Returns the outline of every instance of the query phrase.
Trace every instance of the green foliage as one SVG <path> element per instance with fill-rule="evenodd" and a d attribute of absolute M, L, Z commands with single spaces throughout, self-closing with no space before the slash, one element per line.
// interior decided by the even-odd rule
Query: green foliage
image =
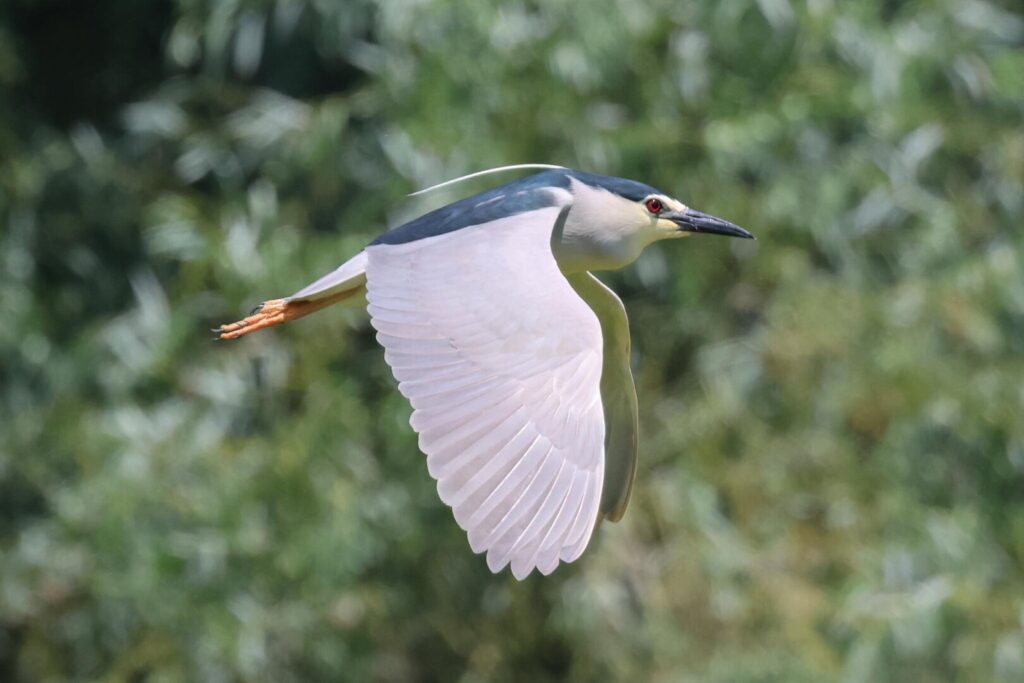
<path fill-rule="evenodd" d="M 1024 675 L 1024 15 L 1009 0 L 807 1 L 390 2 L 13 0 L 0 6 L 0 674 L 2 680 L 301 681 L 1020 681 Z M 424 207 L 403 205 L 404 193 L 472 170 L 525 161 L 556 163 L 643 180 L 754 231 L 757 243 L 700 238 L 655 246 L 633 268 L 607 276 L 631 312 L 643 431 L 637 489 L 623 523 L 603 526 L 583 559 L 548 578 L 491 576 L 435 495 L 399 397 L 363 314 L 335 310 L 232 344 L 213 343 L 205 330 L 329 271 L 387 226 Z"/>

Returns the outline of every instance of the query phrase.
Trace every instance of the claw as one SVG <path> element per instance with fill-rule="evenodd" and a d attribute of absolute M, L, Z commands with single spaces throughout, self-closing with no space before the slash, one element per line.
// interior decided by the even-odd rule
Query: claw
<path fill-rule="evenodd" d="M 211 331 L 219 335 L 218 339 L 234 339 L 264 328 L 282 323 L 291 318 L 287 313 L 289 302 L 283 298 L 264 302 L 255 307 L 250 315 L 239 321 L 223 325 Z"/>
<path fill-rule="evenodd" d="M 303 317 L 320 309 L 348 298 L 362 290 L 357 288 L 312 301 L 305 300 L 277 299 L 265 301 L 255 307 L 250 315 L 237 322 L 226 324 L 211 330 L 222 340 L 235 339 L 255 331 Z"/>

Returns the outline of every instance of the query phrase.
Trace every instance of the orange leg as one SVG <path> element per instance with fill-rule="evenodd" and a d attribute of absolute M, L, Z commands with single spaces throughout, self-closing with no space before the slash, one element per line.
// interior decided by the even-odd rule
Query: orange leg
<path fill-rule="evenodd" d="M 258 330 L 295 320 L 350 297 L 359 290 L 353 289 L 320 299 L 312 301 L 290 301 L 286 299 L 278 299 L 265 301 L 257 306 L 248 317 L 236 322 L 227 324 L 213 330 L 221 340 L 238 338 Z"/>

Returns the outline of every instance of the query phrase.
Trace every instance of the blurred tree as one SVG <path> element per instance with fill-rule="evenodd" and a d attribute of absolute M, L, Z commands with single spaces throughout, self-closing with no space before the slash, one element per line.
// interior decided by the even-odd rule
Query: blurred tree
<path fill-rule="evenodd" d="M 1010 0 L 792 1 L 413 2 L 12 0 L 0 6 L 0 632 L 1 680 L 389 680 L 1016 681 L 1024 679 L 1024 273 L 1024 12 Z M 632 269 L 612 276 L 632 316 L 644 433 L 638 487 L 624 523 L 602 528 L 584 559 L 546 579 L 491 576 L 436 498 L 399 397 L 363 316 L 335 311 L 231 345 L 209 343 L 206 328 L 331 269 L 386 227 L 426 207 L 399 201 L 407 191 L 472 170 L 522 161 L 550 162 L 642 179 L 755 231 L 755 245 L 697 239 L 652 250 Z"/>

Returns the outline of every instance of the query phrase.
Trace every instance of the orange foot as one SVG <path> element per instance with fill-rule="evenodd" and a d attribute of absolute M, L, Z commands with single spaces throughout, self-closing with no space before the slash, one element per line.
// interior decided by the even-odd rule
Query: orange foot
<path fill-rule="evenodd" d="M 297 316 L 288 316 L 288 310 L 292 307 L 287 300 L 283 299 L 267 300 L 260 304 L 252 311 L 250 315 L 237 322 L 226 324 L 212 331 L 218 335 L 218 339 L 234 339 L 264 328 L 280 324 Z"/>
<path fill-rule="evenodd" d="M 226 340 L 239 338 L 252 332 L 300 318 L 354 295 L 359 290 L 349 290 L 313 301 L 296 301 L 285 299 L 268 300 L 258 305 L 249 316 L 237 322 L 226 324 L 211 331 L 218 335 L 218 339 Z"/>

